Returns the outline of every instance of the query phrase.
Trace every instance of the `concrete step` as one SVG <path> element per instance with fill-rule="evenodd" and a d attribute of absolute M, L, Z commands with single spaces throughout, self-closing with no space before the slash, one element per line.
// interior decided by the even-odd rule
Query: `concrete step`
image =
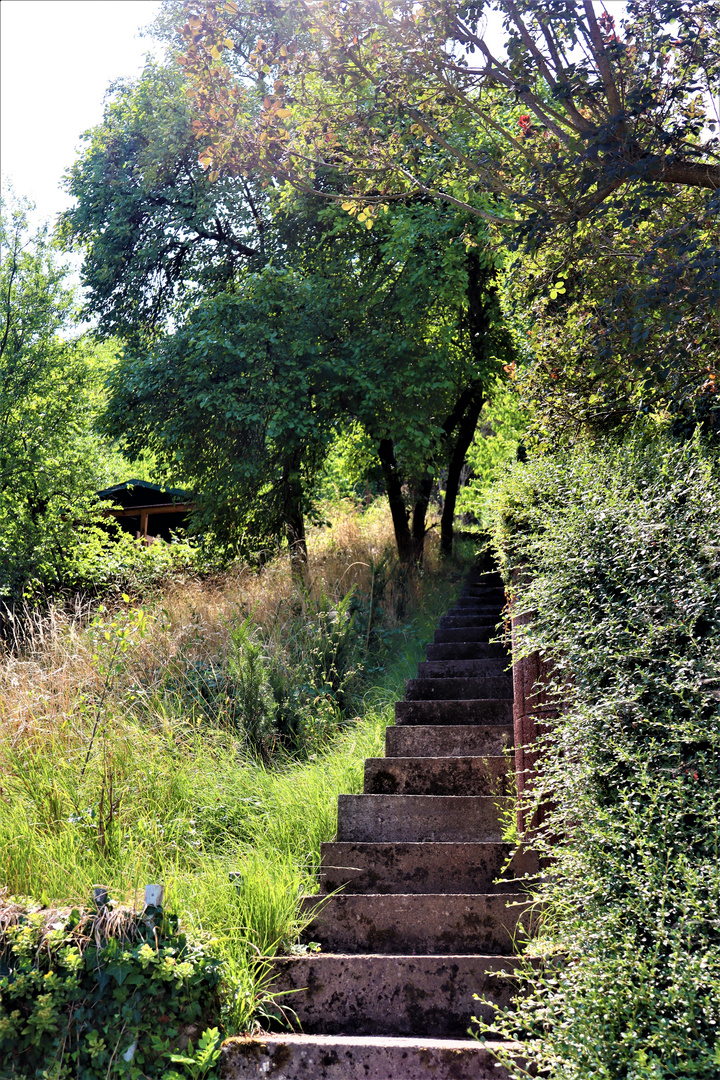
<path fill-rule="evenodd" d="M 486 796 L 458 796 L 343 794 L 338 796 L 338 825 L 337 840 L 343 842 L 438 842 L 500 841 L 502 837 L 498 817 L 497 805 L 509 808 L 512 804 L 509 798 Z"/>
<path fill-rule="evenodd" d="M 317 896 L 303 897 L 300 910 L 304 916 L 315 913 L 300 937 L 304 942 L 319 942 L 325 952 L 353 953 L 438 955 L 450 949 L 456 954 L 487 954 L 510 955 L 517 951 L 516 936 L 523 942 L 531 929 L 531 905 L 525 893 L 504 893 L 475 894 L 340 894 L 319 900 Z"/>
<path fill-rule="evenodd" d="M 463 588 L 458 595 L 458 599 L 467 599 L 475 600 L 480 599 L 486 602 L 495 604 L 498 608 L 503 607 L 506 601 L 506 596 L 504 588 L 497 588 L 474 585 L 468 585 Z"/>
<path fill-rule="evenodd" d="M 446 699 L 397 702 L 395 706 L 395 720 L 397 725 L 408 724 L 437 725 L 449 724 L 453 725 L 490 724 L 494 723 L 507 724 L 513 721 L 513 700 L 485 698 L 487 699 Z"/>
<path fill-rule="evenodd" d="M 461 795 L 510 795 L 514 773 L 508 777 L 508 759 L 503 755 L 494 756 L 438 757 L 394 757 L 370 758 L 365 760 L 364 794 Z M 510 768 L 514 771 L 514 765 L 510 762 Z"/>
<path fill-rule="evenodd" d="M 466 1037 L 472 1014 L 490 1021 L 494 1015 L 491 1002 L 502 1007 L 511 1004 L 514 992 L 511 976 L 515 963 L 514 957 L 454 955 L 432 956 L 396 955 L 343 955 L 318 953 L 277 959 L 272 963 L 276 977 L 270 986 L 273 993 L 282 993 L 279 1003 L 296 1013 L 298 1022 L 306 1033 L 444 1037 Z M 386 1080 L 404 1080 L 400 1073 Z"/>
<path fill-rule="evenodd" d="M 390 726 L 386 728 L 385 739 L 386 752 L 389 757 L 415 756 L 420 757 L 457 757 L 501 754 L 506 749 L 512 749 L 514 736 L 512 724 L 427 726 L 426 725 Z"/>
<path fill-rule="evenodd" d="M 512 687 L 512 672 L 507 670 L 508 662 L 504 659 L 486 659 L 467 660 L 421 661 L 418 666 L 418 678 L 481 678 L 485 677 L 506 679 L 509 686 Z"/>
<path fill-rule="evenodd" d="M 493 626 L 500 622 L 500 608 L 472 607 L 457 605 L 448 609 L 442 619 L 475 619 L 476 622 L 483 623 L 487 623 Z M 445 622 L 441 622 L 437 625 L 444 626 Z"/>
<path fill-rule="evenodd" d="M 507 602 L 504 590 L 498 589 L 464 589 L 458 595 L 456 599 L 456 604 L 464 604 L 462 603 L 492 605 L 496 611 L 501 611 Z"/>
<path fill-rule="evenodd" d="M 513 845 L 501 842 L 433 843 L 344 843 L 332 842 L 322 844 L 322 861 L 320 873 L 321 892 L 328 893 L 341 889 L 344 895 L 364 893 L 399 893 L 403 894 L 509 892 L 518 891 L 518 878 L 538 874 L 537 856 L 529 852 L 513 852 Z"/>
<path fill-rule="evenodd" d="M 447 621 L 460 619 L 465 621 L 458 623 L 456 627 L 471 626 L 496 627 L 500 621 L 500 614 L 496 609 L 490 615 L 483 611 L 476 611 L 471 608 L 458 607 L 450 609 L 438 624 L 438 628 L 442 629 L 453 628 L 452 624 Z M 464 620 L 470 620 L 468 623 Z"/>
<path fill-rule="evenodd" d="M 509 1044 L 489 1041 L 482 1044 L 476 1039 L 439 1039 L 381 1036 L 361 1036 L 289 1034 L 265 1034 L 252 1037 L 233 1037 L 223 1042 L 220 1063 L 220 1080 L 256 1080 L 261 1077 L 291 1078 L 295 1080 L 413 1080 L 508 1080 L 510 1074 L 506 1068 L 497 1065 L 493 1050 L 502 1046 L 506 1051 Z M 517 1043 L 516 1062 L 520 1068 L 526 1065 L 521 1046 Z"/>
<path fill-rule="evenodd" d="M 481 677 L 477 678 L 460 678 L 446 677 L 441 679 L 411 679 L 406 682 L 405 699 L 409 701 L 463 700 L 467 701 L 492 699 L 496 700 L 513 699 L 512 681 L 506 678 Z"/>
<path fill-rule="evenodd" d="M 507 646 L 496 642 L 491 643 L 477 642 L 430 644 L 426 647 L 427 661 L 473 659 L 503 659 L 506 663 L 510 663 L 510 652 Z"/>
<path fill-rule="evenodd" d="M 476 642 L 488 643 L 491 637 L 496 637 L 495 626 L 488 625 L 486 626 L 478 626 L 447 628 L 438 628 L 434 634 L 433 644 L 458 643 L 462 644 Z"/>
<path fill-rule="evenodd" d="M 490 617 L 497 618 L 505 607 L 506 603 L 505 599 L 496 598 L 491 594 L 479 594 L 475 595 L 461 594 L 455 600 L 452 609 L 448 609 L 445 614 L 455 613 L 462 613 L 466 611 L 474 611 L 479 609 L 487 613 Z"/>
<path fill-rule="evenodd" d="M 493 629 L 498 621 L 498 612 L 494 609 L 482 609 L 478 612 L 463 613 L 457 614 L 449 613 L 439 619 L 439 628 L 444 629 L 471 628 Z"/>
<path fill-rule="evenodd" d="M 233 1037 L 223 1042 L 220 1063 L 220 1080 L 257 1080 L 261 1077 L 291 1078 L 295 1080 L 413 1080 L 509 1080 L 508 1069 L 497 1064 L 493 1050 L 502 1046 L 505 1051 L 510 1044 L 488 1041 L 483 1044 L 474 1039 L 439 1039 L 380 1036 L 360 1036 L 289 1034 L 266 1034 L 252 1037 Z M 516 1062 L 520 1068 L 526 1065 L 521 1046 L 517 1043 Z"/>

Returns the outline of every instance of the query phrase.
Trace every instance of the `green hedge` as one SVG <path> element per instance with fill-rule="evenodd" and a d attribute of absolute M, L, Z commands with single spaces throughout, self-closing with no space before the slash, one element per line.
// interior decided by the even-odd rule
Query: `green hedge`
<path fill-rule="evenodd" d="M 544 950 L 553 958 L 538 972 L 528 965 L 522 977 L 528 994 L 515 1011 L 500 1013 L 493 1026 L 529 1042 L 532 1055 L 553 1077 L 637 1080 L 720 1077 L 720 469 L 717 458 L 698 441 L 687 443 L 629 441 L 623 446 L 550 456 L 514 466 L 492 492 L 490 509 L 496 547 L 521 608 L 537 612 L 522 648 L 539 649 L 557 662 L 557 692 L 567 706 L 543 743 L 543 785 L 554 806 L 539 843 L 555 857 L 552 872 L 537 891 L 546 908 Z"/>
<path fill-rule="evenodd" d="M 219 1015 L 218 989 L 223 967 L 210 942 L 190 939 L 178 931 L 177 918 L 150 907 L 140 914 L 126 908 L 104 908 L 99 912 L 55 911 L 6 900 L 0 908 L 0 1077 L 16 1080 L 104 1080 L 108 1077 L 147 1078 L 203 1077 L 209 1074 L 219 1053 L 220 1037 L 216 1029 L 202 1033 L 205 1024 Z"/>

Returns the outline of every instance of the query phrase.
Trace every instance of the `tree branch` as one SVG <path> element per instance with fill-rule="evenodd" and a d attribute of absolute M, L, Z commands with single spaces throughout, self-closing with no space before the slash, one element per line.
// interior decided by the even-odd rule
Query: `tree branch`
<path fill-rule="evenodd" d="M 619 116 L 623 110 L 620 98 L 594 11 L 592 0 L 583 0 L 583 5 L 587 20 L 591 39 L 596 59 L 603 83 L 611 117 Z M 624 134 L 624 124 L 622 130 Z"/>

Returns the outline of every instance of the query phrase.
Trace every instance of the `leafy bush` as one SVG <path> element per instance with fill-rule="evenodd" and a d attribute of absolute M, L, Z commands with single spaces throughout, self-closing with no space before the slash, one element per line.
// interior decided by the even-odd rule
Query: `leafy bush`
<path fill-rule="evenodd" d="M 520 609 L 536 612 L 522 646 L 553 658 L 557 666 L 556 692 L 566 707 L 542 741 L 541 778 L 535 796 L 550 806 L 536 843 L 555 863 L 538 892 L 546 913 L 544 950 L 553 956 L 540 975 L 528 965 L 520 975 L 528 994 L 513 1011 L 500 1011 L 491 1028 L 527 1040 L 531 1056 L 553 1077 L 640 1080 L 720 1076 L 720 660 L 720 471 L 716 457 L 697 440 L 686 444 L 632 440 L 622 447 L 561 454 L 513 466 L 492 496 L 495 543 Z"/>
<path fill-rule="evenodd" d="M 32 1078 L 102 1080 L 111 1075 L 133 1079 L 142 1077 L 207 1076 L 219 1054 L 220 1036 L 216 1030 L 205 1033 L 196 1047 L 192 1042 L 202 1030 L 203 1023 L 219 1011 L 218 986 L 224 969 L 209 940 L 189 939 L 178 930 L 177 918 L 150 907 L 139 913 L 126 908 L 102 909 L 97 913 L 43 910 L 33 905 L 7 902 L 0 911 L 0 1076 L 20 1080 Z M 181 1069 L 171 1070 L 171 1062 Z"/>

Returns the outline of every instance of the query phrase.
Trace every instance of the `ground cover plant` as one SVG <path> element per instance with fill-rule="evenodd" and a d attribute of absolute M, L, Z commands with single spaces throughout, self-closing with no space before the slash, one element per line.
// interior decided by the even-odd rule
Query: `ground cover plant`
<path fill-rule="evenodd" d="M 637 1080 L 717 1076 L 720 1072 L 720 869 L 720 490 L 717 455 L 698 440 L 684 444 L 660 438 L 536 457 L 511 469 L 490 498 L 495 544 L 519 608 L 536 612 L 522 647 L 540 650 L 557 664 L 556 693 L 566 706 L 542 743 L 542 782 L 535 795 L 550 808 L 535 842 L 554 862 L 537 895 L 546 907 L 544 952 L 550 957 L 541 973 L 528 966 L 522 977 L 527 994 L 514 1011 L 500 1014 L 491 1027 L 527 1041 L 530 1056 L 553 1077 Z"/>
<path fill-rule="evenodd" d="M 131 1078 L 163 1076 L 163 1080 L 182 1080 L 174 1065 L 190 1065 L 192 1077 L 205 1078 L 219 1057 L 221 1037 L 218 1029 L 204 1024 L 220 1010 L 218 988 L 224 966 L 211 941 L 190 940 L 178 930 L 177 919 L 154 906 L 141 910 L 103 905 L 82 913 L 78 908 L 48 909 L 5 901 L 0 912 L 0 1050 L 0 1074 L 4 1077 L 90 1077 L 118 1074 Z"/>
<path fill-rule="evenodd" d="M 94 885 L 103 884 L 116 904 L 137 905 L 146 883 L 161 881 L 166 885 L 165 911 L 178 913 L 189 943 L 222 961 L 222 1010 L 214 1020 L 226 1031 L 246 1030 L 283 1008 L 268 996 L 263 958 L 294 946 L 298 934 L 297 897 L 314 889 L 321 842 L 335 835 L 337 793 L 361 790 L 364 757 L 380 753 L 385 727 L 439 615 L 460 579 L 463 563 L 438 561 L 436 544 L 429 544 L 424 573 L 407 577 L 397 571 L 388 504 L 379 500 L 363 513 L 335 506 L 332 527 L 317 528 L 309 537 L 309 582 L 303 587 L 292 577 L 287 552 L 258 570 L 240 566 L 205 582 L 186 578 L 153 603 L 125 602 L 72 615 L 58 610 L 38 619 L 21 647 L 6 650 L 1 671 L 0 877 L 12 894 L 31 897 L 35 905 L 86 908 Z"/>

